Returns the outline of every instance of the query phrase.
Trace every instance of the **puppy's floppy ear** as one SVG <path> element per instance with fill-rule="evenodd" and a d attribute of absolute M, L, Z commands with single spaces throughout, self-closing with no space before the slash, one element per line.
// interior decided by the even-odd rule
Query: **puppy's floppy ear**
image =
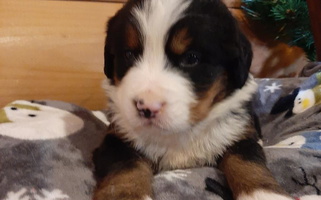
<path fill-rule="evenodd" d="M 104 72 L 107 77 L 108 78 L 112 80 L 114 75 L 114 59 L 113 48 L 114 44 L 113 44 L 115 39 L 113 35 L 113 30 L 115 27 L 116 20 L 116 16 L 114 16 L 108 21 L 107 28 L 107 35 L 105 40 L 104 55 Z"/>
<path fill-rule="evenodd" d="M 240 88 L 244 85 L 247 80 L 249 74 L 249 70 L 252 62 L 253 54 L 251 44 L 248 40 L 242 33 L 239 34 L 240 44 L 240 55 L 238 59 L 238 65 L 236 70 L 238 71 L 237 74 L 239 75 L 239 79 L 237 81 L 238 88 Z"/>
<path fill-rule="evenodd" d="M 114 55 L 109 52 L 111 51 L 108 51 L 108 49 L 107 45 L 105 45 L 104 62 L 104 72 L 107 77 L 107 78 L 112 79 L 113 79 L 114 65 Z"/>
<path fill-rule="evenodd" d="M 237 32 L 235 44 L 231 45 L 234 47 L 227 47 L 228 54 L 226 55 L 230 55 L 230 58 L 228 58 L 228 69 L 229 75 L 230 75 L 235 88 L 242 88 L 247 80 L 249 72 L 250 67 L 252 62 L 252 57 L 253 55 L 251 45 L 247 38 L 243 35 L 240 30 L 236 30 Z"/>

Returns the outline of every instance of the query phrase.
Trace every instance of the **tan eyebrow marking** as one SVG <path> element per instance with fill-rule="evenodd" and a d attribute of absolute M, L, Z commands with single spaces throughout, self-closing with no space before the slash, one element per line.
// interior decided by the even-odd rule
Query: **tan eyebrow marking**
<path fill-rule="evenodd" d="M 187 28 L 183 28 L 176 32 L 172 39 L 170 47 L 173 53 L 180 55 L 184 53 L 187 49 L 190 44 L 191 44 L 192 40 L 188 33 L 188 29 Z"/>
<path fill-rule="evenodd" d="M 126 34 L 126 40 L 127 44 L 130 49 L 138 49 L 140 45 L 139 34 L 136 28 L 131 24 L 130 23 L 127 27 Z"/>

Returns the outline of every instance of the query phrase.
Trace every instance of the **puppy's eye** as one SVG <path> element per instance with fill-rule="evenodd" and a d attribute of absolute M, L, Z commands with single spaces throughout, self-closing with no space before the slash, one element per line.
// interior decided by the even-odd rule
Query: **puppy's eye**
<path fill-rule="evenodd" d="M 126 59 L 131 61 L 135 59 L 136 57 L 134 52 L 130 50 L 126 50 L 128 51 L 125 51 L 125 57 Z"/>
<path fill-rule="evenodd" d="M 180 64 L 181 67 L 193 67 L 200 63 L 201 59 L 201 54 L 197 52 L 193 51 L 190 51 L 184 54 Z"/>

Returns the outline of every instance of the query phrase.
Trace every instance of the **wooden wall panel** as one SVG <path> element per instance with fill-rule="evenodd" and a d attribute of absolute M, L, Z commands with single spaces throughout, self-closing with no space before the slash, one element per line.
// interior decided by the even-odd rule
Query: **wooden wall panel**
<path fill-rule="evenodd" d="M 105 107 L 105 98 L 104 93 L 101 88 L 101 83 L 104 78 L 103 71 L 103 51 L 106 20 L 112 16 L 123 4 L 111 3 L 65 1 L 53 1 L 31 0 L 26 1 L 18 0 L 11 0 L 9 1 L 0 1 L 0 107 L 16 99 L 50 99 L 68 101 L 92 109 L 100 109 Z"/>

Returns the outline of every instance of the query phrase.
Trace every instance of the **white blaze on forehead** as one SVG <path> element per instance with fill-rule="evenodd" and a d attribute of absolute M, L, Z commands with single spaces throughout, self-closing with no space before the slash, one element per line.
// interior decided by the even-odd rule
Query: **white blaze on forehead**
<path fill-rule="evenodd" d="M 139 29 L 142 36 L 144 47 L 144 51 L 140 66 L 155 68 L 161 68 L 165 67 L 166 62 L 165 55 L 165 46 L 169 30 L 172 26 L 176 22 L 183 17 L 184 12 L 190 4 L 192 0 L 145 0 L 141 8 L 137 7 L 133 10 L 133 14 L 136 19 L 138 23 Z"/>

